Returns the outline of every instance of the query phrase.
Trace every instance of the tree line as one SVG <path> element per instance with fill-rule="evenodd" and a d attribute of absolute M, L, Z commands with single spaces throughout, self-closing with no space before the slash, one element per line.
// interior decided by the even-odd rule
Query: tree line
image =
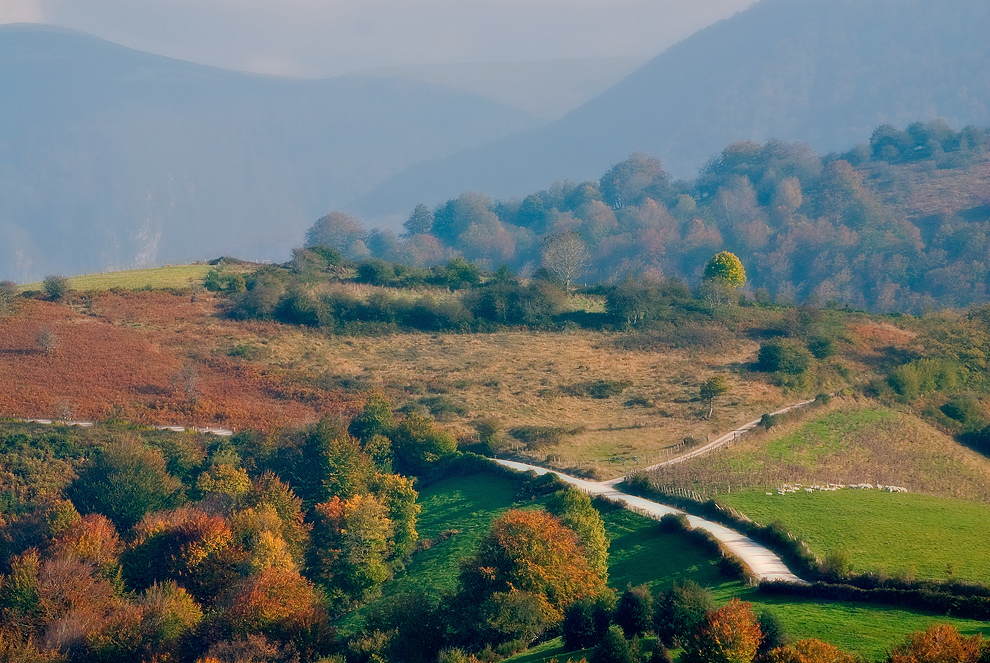
<path fill-rule="evenodd" d="M 629 276 L 665 276 L 694 282 L 708 257 L 723 249 L 734 252 L 750 267 L 750 288 L 782 302 L 836 302 L 874 311 L 918 311 L 984 302 L 988 299 L 990 216 L 984 201 L 953 208 L 952 196 L 927 193 L 926 184 L 938 177 L 951 182 L 951 191 L 963 191 L 979 179 L 976 166 L 987 159 L 988 132 L 971 126 L 957 132 L 941 121 L 912 124 L 902 131 L 886 124 L 874 130 L 869 142 L 842 154 L 817 155 L 807 145 L 771 140 L 761 145 L 752 141 L 732 144 L 708 162 L 694 181 L 672 181 L 657 159 L 639 153 L 614 166 L 597 181 L 560 182 L 520 199 L 495 200 L 479 192 L 466 192 L 433 208 L 420 204 L 410 213 L 401 235 L 391 230 L 367 229 L 358 218 L 336 211 L 319 219 L 307 233 L 306 244 L 331 246 L 353 260 L 381 259 L 415 267 L 430 267 L 459 255 L 491 272 L 503 265 L 527 277 L 546 267 L 548 249 L 562 255 L 562 238 L 576 238 L 567 251 L 573 268 L 556 276 L 568 287 L 573 283 L 615 283 Z"/>

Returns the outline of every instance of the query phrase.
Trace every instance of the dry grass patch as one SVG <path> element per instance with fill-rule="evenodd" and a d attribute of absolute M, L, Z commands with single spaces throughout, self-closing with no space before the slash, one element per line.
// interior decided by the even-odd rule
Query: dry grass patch
<path fill-rule="evenodd" d="M 754 419 L 784 402 L 779 389 L 730 371 L 742 363 L 754 360 L 758 344 L 742 340 L 728 351 L 709 355 L 679 351 L 657 352 L 616 349 L 613 334 L 586 332 L 547 333 L 511 331 L 488 334 L 397 334 L 384 337 L 330 337 L 298 330 L 287 330 L 268 345 L 274 362 L 283 369 L 310 374 L 327 374 L 386 391 L 398 404 L 432 394 L 443 394 L 465 406 L 466 414 L 450 417 L 451 424 L 464 438 L 474 434 L 469 422 L 481 417 L 498 419 L 506 428 L 529 425 L 566 428 L 569 432 L 558 442 L 535 449 L 516 448 L 521 455 L 563 467 L 598 468 L 604 475 L 615 476 L 653 461 L 663 448 L 679 443 L 687 436 L 702 438 Z M 699 417 L 704 405 L 697 399 L 700 383 L 715 372 L 726 374 L 732 387 L 716 408 L 716 417 L 709 421 Z M 600 382 L 610 387 L 599 391 Z"/>

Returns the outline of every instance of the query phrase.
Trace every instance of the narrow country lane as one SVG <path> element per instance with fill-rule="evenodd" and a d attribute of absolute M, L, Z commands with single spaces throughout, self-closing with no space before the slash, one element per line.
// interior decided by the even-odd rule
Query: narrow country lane
<path fill-rule="evenodd" d="M 747 536 L 716 523 L 685 513 L 691 526 L 708 531 L 716 538 L 732 553 L 745 563 L 760 580 L 776 580 L 801 584 L 807 583 L 789 570 L 780 558 L 770 550 Z M 533 471 L 538 474 L 553 473 L 562 480 L 588 493 L 621 503 L 633 510 L 657 519 L 667 514 L 684 515 L 683 511 L 619 491 L 614 482 L 595 482 L 584 480 L 540 467 L 512 461 L 494 459 L 498 464 L 521 471 Z"/>

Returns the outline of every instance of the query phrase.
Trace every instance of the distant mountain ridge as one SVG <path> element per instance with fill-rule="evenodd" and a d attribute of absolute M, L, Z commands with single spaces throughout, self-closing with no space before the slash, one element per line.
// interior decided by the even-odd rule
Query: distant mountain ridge
<path fill-rule="evenodd" d="M 0 26 L 0 203 L 0 279 L 32 280 L 50 272 L 75 273 L 197 259 L 229 253 L 252 258 L 285 259 L 312 220 L 416 162 L 436 158 L 538 125 L 539 120 L 521 111 L 459 90 L 397 79 L 343 78 L 314 81 L 292 80 L 226 71 L 136 51 L 70 30 L 30 24 Z"/>
<path fill-rule="evenodd" d="M 675 45 L 596 98 L 551 124 L 431 163 L 414 166 L 355 202 L 351 210 L 371 218 L 407 211 L 417 202 L 435 204 L 469 189 L 497 196 L 521 195 L 548 186 L 554 179 L 598 179 L 609 167 L 637 150 L 654 155 L 677 177 L 692 177 L 701 165 L 732 141 L 776 139 L 805 141 L 820 152 L 843 150 L 865 139 L 876 126 L 887 122 L 900 126 L 941 116 L 954 126 L 990 125 L 990 4 L 982 0 L 765 0 L 748 9 L 709 27 Z"/>

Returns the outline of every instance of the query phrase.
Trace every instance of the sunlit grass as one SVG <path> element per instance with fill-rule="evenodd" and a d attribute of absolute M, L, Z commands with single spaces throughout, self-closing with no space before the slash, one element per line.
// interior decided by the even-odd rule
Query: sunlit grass
<path fill-rule="evenodd" d="M 630 585 L 648 584 L 657 591 L 679 579 L 690 579 L 712 588 L 718 603 L 737 597 L 752 603 L 755 610 L 768 609 L 777 614 L 792 639 L 817 638 L 852 652 L 876 659 L 912 632 L 925 629 L 933 623 L 951 623 L 967 636 L 979 632 L 986 623 L 863 603 L 826 602 L 764 595 L 739 581 L 727 579 L 719 573 L 717 560 L 681 534 L 662 534 L 656 522 L 611 505 L 600 506 L 610 541 L 609 584 L 620 592 Z M 383 597 L 419 588 L 436 596 L 455 588 L 460 559 L 473 554 L 476 545 L 498 514 L 513 506 L 538 506 L 540 501 L 515 502 L 519 483 L 509 478 L 482 474 L 445 480 L 423 490 L 419 498 L 423 508 L 419 526 L 421 538 L 438 538 L 446 530 L 456 529 L 460 532 L 413 556 L 406 569 L 385 585 Z M 510 659 L 515 663 L 538 663 L 556 657 L 559 663 L 587 656 L 590 652 L 565 653 L 558 638 Z M 363 610 L 337 624 L 345 631 L 360 628 Z"/>
<path fill-rule="evenodd" d="M 966 580 L 990 582 L 990 557 L 986 553 L 986 526 L 990 519 L 990 506 L 933 496 L 847 489 L 833 492 L 792 493 L 768 496 L 763 492 L 747 491 L 722 496 L 724 501 L 758 522 L 765 523 L 779 521 L 795 535 L 806 540 L 813 551 L 820 556 L 842 550 L 849 552 L 855 571 L 880 570 L 892 575 L 926 578 L 945 579 L 951 575 Z"/>
<path fill-rule="evenodd" d="M 118 288 L 129 290 L 145 289 L 186 288 L 193 284 L 202 284 L 205 277 L 212 267 L 204 264 L 188 264 L 145 269 L 110 272 L 71 277 L 67 278 L 71 288 L 78 291 L 100 291 Z M 43 289 L 43 282 L 37 282 L 21 286 L 22 291 Z"/>

